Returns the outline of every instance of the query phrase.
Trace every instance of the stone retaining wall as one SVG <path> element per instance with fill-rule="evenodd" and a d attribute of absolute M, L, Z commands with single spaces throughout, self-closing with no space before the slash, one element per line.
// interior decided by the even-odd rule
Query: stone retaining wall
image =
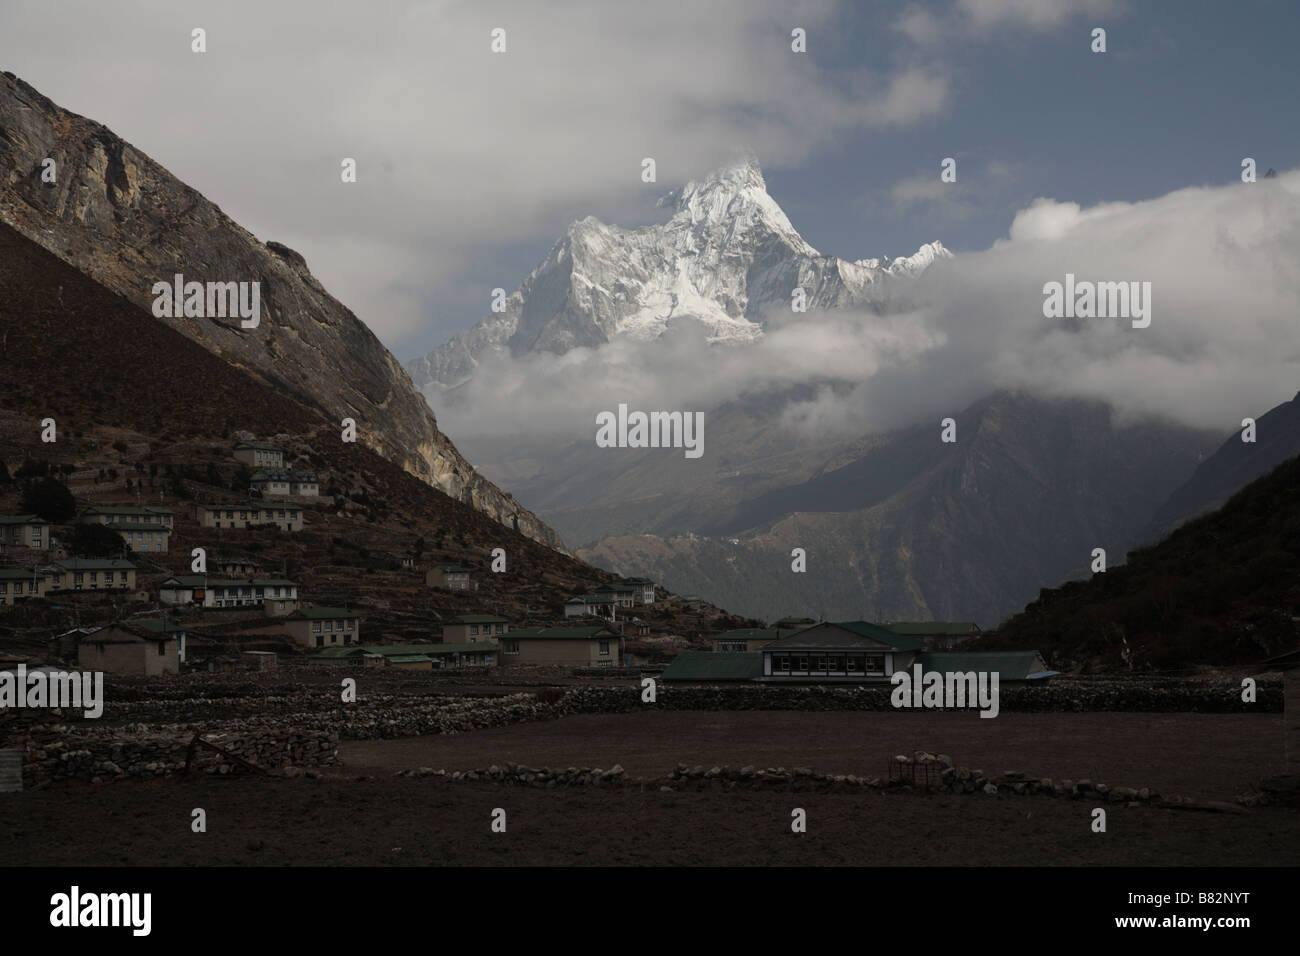
<path fill-rule="evenodd" d="M 1164 679 L 1109 680 L 1076 678 L 1043 684 L 1003 686 L 999 688 L 999 711 L 1020 712 L 1081 712 L 1090 711 L 1256 713 L 1282 713 L 1282 682 L 1277 680 L 1258 681 L 1256 702 L 1243 703 L 1240 684 L 1232 681 L 1195 681 Z M 656 704 L 642 704 L 640 688 L 578 687 L 570 689 L 563 700 L 567 711 L 574 713 L 627 712 L 651 706 L 680 710 L 895 711 L 890 699 L 893 687 L 786 686 L 767 684 L 745 684 L 696 687 L 658 683 Z"/>
<path fill-rule="evenodd" d="M 100 732 L 56 724 L 37 727 L 24 742 L 23 789 L 37 789 L 55 782 L 79 780 L 99 783 L 124 778 L 144 779 L 183 773 L 193 733 L 143 733 L 124 736 L 115 731 Z M 329 734 L 280 729 L 235 735 L 204 734 L 206 740 L 262 768 L 331 766 L 338 763 L 338 738 Z M 249 773 L 244 766 L 200 746 L 195 753 L 192 771 L 216 774 Z"/>

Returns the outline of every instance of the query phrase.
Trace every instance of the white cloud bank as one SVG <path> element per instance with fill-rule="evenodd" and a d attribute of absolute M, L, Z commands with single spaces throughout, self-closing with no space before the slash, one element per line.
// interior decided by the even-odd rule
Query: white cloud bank
<path fill-rule="evenodd" d="M 806 383 L 820 383 L 814 395 L 795 398 L 784 408 L 786 424 L 820 433 L 861 434 L 947 416 L 994 389 L 1024 389 L 1041 395 L 1103 399 L 1127 419 L 1157 417 L 1225 433 L 1300 391 L 1300 170 L 1256 183 L 1183 189 L 1153 200 L 1082 208 L 1075 203 L 1041 198 L 1015 216 L 1007 237 L 986 250 L 939 263 L 915 282 L 906 311 L 885 316 L 838 313 L 771 316 L 768 334 L 750 347 L 708 347 L 700 333 L 680 328 L 653 344 L 617 340 L 600 348 L 489 361 L 465 390 L 459 408 L 431 390 L 430 399 L 451 434 L 555 433 L 573 437 L 589 433 L 595 413 L 623 402 L 645 410 L 702 410 L 748 394 L 768 394 Z M 1044 283 L 1062 281 L 1069 272 L 1079 280 L 1152 283 L 1152 324 L 1139 330 L 1123 319 L 1050 319 L 1043 317 Z"/>

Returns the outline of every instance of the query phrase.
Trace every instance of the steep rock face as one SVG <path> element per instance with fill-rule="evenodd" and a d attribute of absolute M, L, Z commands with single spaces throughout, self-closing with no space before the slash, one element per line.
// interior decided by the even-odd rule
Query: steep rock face
<path fill-rule="evenodd" d="M 758 162 L 750 156 L 666 195 L 660 204 L 674 210 L 667 222 L 629 231 L 589 217 L 574 223 L 506 302 L 504 312 L 488 314 L 475 326 L 407 366 L 418 387 L 434 382 L 451 387 L 468 379 L 484 356 L 505 351 L 514 356 L 538 350 L 562 353 L 576 347 L 595 347 L 620 336 L 643 340 L 658 337 L 676 322 L 701 322 L 713 342 L 744 343 L 762 336 L 765 312 L 776 307 L 789 311 L 792 289 L 803 288 L 809 309 L 874 305 L 892 279 L 914 276 L 938 259 L 952 255 L 938 242 L 927 244 L 910 258 L 849 261 L 821 254 L 801 237 L 768 193 Z"/>
<path fill-rule="evenodd" d="M 559 536 L 509 496 L 477 473 L 438 428 L 432 411 L 412 386 L 408 374 L 365 325 L 313 278 L 302 256 L 278 243 L 261 243 L 213 204 L 104 126 L 64 110 L 9 73 L 0 75 L 0 219 L 107 287 L 149 310 L 153 306 L 153 285 L 181 273 L 187 282 L 261 282 L 260 326 L 242 329 L 238 318 L 165 317 L 161 320 L 227 361 L 265 381 L 288 388 L 336 420 L 355 418 L 358 440 L 443 491 L 550 547 L 562 547 Z M 56 182 L 42 182 L 43 161 L 55 160 Z"/>

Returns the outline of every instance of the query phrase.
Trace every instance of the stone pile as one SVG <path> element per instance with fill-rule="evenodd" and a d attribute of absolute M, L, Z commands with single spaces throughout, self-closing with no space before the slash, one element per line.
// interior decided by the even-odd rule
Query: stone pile
<path fill-rule="evenodd" d="M 951 794 L 1016 795 L 1039 795 L 1113 803 L 1165 805 L 1191 802 L 1181 797 L 1164 798 L 1152 788 L 1113 787 L 1085 779 L 1077 780 L 1044 778 L 1018 771 L 1006 771 L 990 776 L 982 771 L 956 767 L 947 755 L 918 752 L 911 756 L 899 755 L 893 761 L 901 767 L 932 765 L 937 772 L 934 787 L 915 786 L 910 776 L 891 773 L 885 777 L 848 774 L 827 774 L 806 767 L 774 768 L 678 765 L 667 778 L 645 779 L 628 777 L 621 764 L 606 770 L 598 768 L 538 768 L 512 764 L 464 771 L 450 771 L 428 767 L 398 771 L 395 776 L 416 778 L 435 777 L 446 780 L 553 789 L 561 787 L 632 787 L 673 791 L 875 792 L 924 789 Z"/>
<path fill-rule="evenodd" d="M 445 770 L 426 767 L 396 772 L 396 776 L 421 777 L 434 776 L 456 781 L 481 781 L 513 786 L 554 789 L 558 787 L 589 786 L 617 787 L 629 783 L 624 768 L 617 764 L 608 769 L 572 767 L 565 769 L 536 768 L 512 764 L 501 766 L 494 765 L 485 769 L 449 772 Z"/>

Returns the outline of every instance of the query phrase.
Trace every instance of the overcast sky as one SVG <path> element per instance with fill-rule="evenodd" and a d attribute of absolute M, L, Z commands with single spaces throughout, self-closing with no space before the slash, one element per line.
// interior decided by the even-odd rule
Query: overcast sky
<path fill-rule="evenodd" d="M 747 146 L 759 155 L 773 195 L 814 247 L 847 258 L 906 254 L 933 238 L 958 251 L 986 249 L 1036 196 L 1083 204 L 1154 197 L 1180 187 L 1229 182 L 1244 154 L 1279 168 L 1293 166 L 1298 141 L 1293 62 L 1300 8 L 1289 2 L 1206 3 L 1099 0 L 941 0 L 935 3 L 738 0 L 487 2 L 134 2 L 7 0 L 0 6 L 1 64 L 71 110 L 100 120 L 208 196 L 256 235 L 298 248 L 322 282 L 367 322 L 402 360 L 415 357 L 477 319 L 494 285 L 513 289 L 571 220 L 590 214 L 626 226 L 654 220 L 653 198 Z M 959 189 L 938 192 L 936 168 L 945 155 L 958 158 Z M 1089 31 L 1098 24 L 1108 29 L 1108 54 L 1090 54 Z M 339 161 L 348 155 L 360 163 L 357 184 L 339 182 Z M 642 184 L 639 163 L 644 155 L 657 158 L 659 183 Z M 808 54 L 792 54 L 789 33 L 796 25 L 807 30 Z M 208 53 L 190 53 L 190 30 L 207 29 Z M 490 53 L 490 30 L 507 29 L 507 54 Z"/>
<path fill-rule="evenodd" d="M 210 198 L 260 238 L 278 240 L 304 253 L 313 272 L 404 361 L 423 353 L 481 316 L 494 285 L 513 290 L 570 221 L 588 215 L 629 227 L 660 218 L 653 200 L 748 146 L 762 161 L 770 192 L 814 247 L 847 258 L 907 254 L 934 238 L 965 255 L 930 286 L 929 311 L 855 339 L 859 357 L 891 364 L 902 353 L 936 356 L 957 336 L 970 363 L 994 379 L 1123 394 L 1130 406 L 1181 407 L 1185 419 L 1224 418 L 1131 378 L 1162 369 L 1191 395 L 1230 368 L 1237 377 L 1214 385 L 1243 404 L 1295 389 L 1290 343 L 1270 338 L 1295 302 L 1295 181 L 1275 191 L 1287 201 L 1237 209 L 1241 157 L 1289 171 L 1299 152 L 1294 60 L 1300 33 L 1300 5 L 1288 2 L 1123 2 L 1119 0 L 939 0 L 933 3 L 742 0 L 463 2 L 66 2 L 7 0 L 0 7 L 0 63 L 70 110 L 103 122 Z M 1065 235 L 1081 243 L 1074 262 L 1144 264 L 1164 281 L 1155 323 L 1139 349 L 1084 336 L 1085 354 L 1070 353 L 1000 310 L 1024 294 L 986 281 L 1014 282 L 1028 266 L 1059 272 Z M 1194 313 L 1195 334 L 1167 339 L 1173 303 Z M 939 188 L 939 162 L 950 155 L 959 161 L 956 188 Z M 1200 213 L 1237 217 L 1239 245 Z M 358 183 L 340 183 L 342 157 L 358 159 Z M 640 160 L 657 159 L 658 184 L 641 183 Z M 791 53 L 790 30 L 806 29 L 808 53 Z M 1090 53 L 1090 33 L 1106 28 L 1108 53 Z M 207 29 L 207 53 L 190 52 L 192 28 Z M 490 31 L 505 28 L 507 53 L 490 53 Z M 957 313 L 985 316 L 979 326 L 953 327 Z M 844 410 L 808 408 L 809 418 L 832 419 Z M 1004 342 L 999 362 L 979 345 Z M 1143 355 L 1165 364 L 1125 365 Z M 832 351 L 848 344 L 828 332 Z"/>

